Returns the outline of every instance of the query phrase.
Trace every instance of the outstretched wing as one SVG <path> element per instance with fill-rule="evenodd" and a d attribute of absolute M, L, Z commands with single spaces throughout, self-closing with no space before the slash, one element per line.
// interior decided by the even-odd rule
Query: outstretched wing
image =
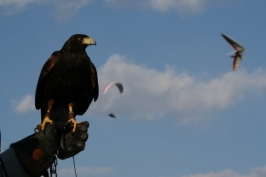
<path fill-rule="evenodd" d="M 60 54 L 61 54 L 58 50 L 51 55 L 51 56 L 44 64 L 39 77 L 36 89 L 35 98 L 35 105 L 36 109 L 40 109 L 42 107 L 44 92 L 44 87 L 47 80 L 55 64 L 58 59 Z"/>
<path fill-rule="evenodd" d="M 228 43 L 233 47 L 235 51 L 241 52 L 242 54 L 242 56 L 245 50 L 245 48 L 237 42 L 231 38 L 225 35 L 226 34 L 221 34 Z"/>

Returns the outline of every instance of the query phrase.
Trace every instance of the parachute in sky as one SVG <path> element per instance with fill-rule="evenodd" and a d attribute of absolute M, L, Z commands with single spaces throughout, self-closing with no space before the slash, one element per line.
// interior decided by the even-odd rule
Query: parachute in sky
<path fill-rule="evenodd" d="M 104 94 L 108 91 L 111 86 L 115 85 L 118 89 L 121 94 L 123 91 L 123 85 L 120 83 L 111 82 L 107 84 L 106 84 L 103 90 L 103 94 Z"/>

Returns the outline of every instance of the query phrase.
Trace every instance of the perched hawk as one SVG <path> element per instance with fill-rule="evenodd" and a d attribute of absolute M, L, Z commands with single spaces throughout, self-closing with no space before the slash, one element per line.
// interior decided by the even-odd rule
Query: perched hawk
<path fill-rule="evenodd" d="M 85 50 L 88 45 L 96 45 L 96 43 L 93 39 L 86 35 L 80 34 L 74 34 L 65 43 L 60 51 L 55 51 L 43 66 L 37 84 L 35 98 L 35 105 L 36 109 L 41 109 L 41 115 L 42 123 L 37 127 L 44 129 L 47 122 L 52 123 L 52 121 L 67 121 L 74 124 L 73 132 L 75 131 L 77 123 L 75 119 L 75 115 L 83 115 L 88 108 L 92 100 L 96 101 L 99 93 L 97 73 L 95 66 L 91 61 Z"/>

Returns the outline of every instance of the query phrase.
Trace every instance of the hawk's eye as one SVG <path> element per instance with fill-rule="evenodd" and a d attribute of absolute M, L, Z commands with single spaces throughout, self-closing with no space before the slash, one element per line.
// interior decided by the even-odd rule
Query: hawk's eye
<path fill-rule="evenodd" d="M 78 40 L 81 40 L 81 37 L 79 37 Z"/>

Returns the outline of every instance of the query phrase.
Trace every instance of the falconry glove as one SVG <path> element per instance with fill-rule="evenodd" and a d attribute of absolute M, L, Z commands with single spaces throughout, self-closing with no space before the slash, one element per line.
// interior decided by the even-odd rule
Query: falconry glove
<path fill-rule="evenodd" d="M 14 149 L 20 161 L 28 172 L 34 176 L 40 176 L 45 173 L 47 173 L 47 169 L 50 167 L 53 162 L 55 155 L 57 155 L 60 146 L 59 142 L 61 137 L 59 131 L 57 131 L 55 124 L 51 125 L 52 124 L 47 124 L 47 125 L 43 131 L 36 132 L 36 133 L 29 136 L 11 145 L 11 148 L 15 148 Z"/>
<path fill-rule="evenodd" d="M 10 148 L 0 155 L 0 161 L 9 177 L 16 177 L 20 175 L 30 177 L 38 177 L 42 175 L 48 177 L 47 169 L 52 165 L 54 161 L 57 156 L 61 159 L 65 159 L 73 156 L 85 149 L 85 143 L 89 137 L 87 132 L 89 125 L 88 121 L 82 122 L 77 124 L 77 128 L 75 132 L 73 132 L 73 124 L 61 121 L 57 121 L 52 124 L 47 124 L 44 130 L 35 133 L 17 142 L 12 144 Z"/>
<path fill-rule="evenodd" d="M 80 152 L 80 151 L 84 150 L 85 146 L 85 142 L 86 142 L 88 138 L 88 134 L 87 131 L 89 126 L 89 122 L 85 121 L 84 122 L 78 123 L 75 132 L 71 131 L 73 130 L 73 124 L 67 124 L 63 133 L 62 134 L 60 145 L 60 149 L 58 155 L 58 157 L 61 159 L 65 159 L 74 156 Z"/>

